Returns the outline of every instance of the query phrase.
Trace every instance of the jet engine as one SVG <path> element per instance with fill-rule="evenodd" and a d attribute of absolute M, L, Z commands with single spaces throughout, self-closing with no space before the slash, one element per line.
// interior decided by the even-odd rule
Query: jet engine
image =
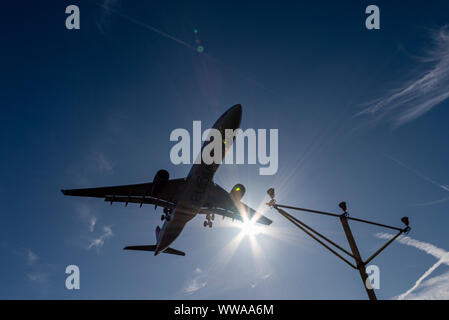
<path fill-rule="evenodd" d="M 169 179 L 169 172 L 166 170 L 160 169 L 156 174 L 153 180 L 153 184 L 151 192 L 151 196 L 156 197 L 162 191 L 166 184 Z"/>
<path fill-rule="evenodd" d="M 236 184 L 232 189 L 230 192 L 230 194 L 231 198 L 235 201 L 240 201 L 243 197 L 245 193 L 246 189 L 242 184 Z"/>

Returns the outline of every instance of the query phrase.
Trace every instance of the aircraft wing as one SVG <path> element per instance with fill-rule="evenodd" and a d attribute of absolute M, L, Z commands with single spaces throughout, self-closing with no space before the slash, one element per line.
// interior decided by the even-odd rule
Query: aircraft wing
<path fill-rule="evenodd" d="M 273 222 L 271 220 L 242 202 L 233 200 L 228 192 L 215 183 L 209 189 L 205 207 L 201 208 L 199 212 L 201 214 L 215 214 L 234 219 L 242 221 L 246 218 L 251 220 L 254 216 L 254 221 L 265 225 L 269 225 Z"/>
<path fill-rule="evenodd" d="M 64 195 L 103 198 L 109 202 L 121 202 L 130 203 L 151 204 L 163 207 L 174 207 L 178 200 L 178 197 L 182 192 L 185 187 L 186 179 L 173 179 L 166 182 L 162 190 L 159 190 L 156 196 L 152 196 L 151 193 L 153 187 L 153 183 L 145 183 L 128 185 L 101 187 L 93 188 L 77 189 L 61 190 Z"/>

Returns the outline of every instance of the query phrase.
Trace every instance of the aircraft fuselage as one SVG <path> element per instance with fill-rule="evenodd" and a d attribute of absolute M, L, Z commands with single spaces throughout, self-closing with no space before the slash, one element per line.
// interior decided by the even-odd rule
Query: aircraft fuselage
<path fill-rule="evenodd" d="M 208 188 L 213 182 L 213 178 L 220 164 L 218 163 L 206 164 L 201 159 L 201 163 L 194 164 L 191 169 L 187 178 L 187 185 L 183 193 L 170 216 L 170 219 L 165 221 L 162 228 L 157 236 L 157 247 L 155 251 L 155 255 L 168 248 L 171 243 L 173 243 L 182 231 L 187 222 L 194 218 L 202 206 L 204 206 Z M 214 124 L 213 128 L 219 130 L 224 138 L 226 129 L 230 129 L 234 130 L 240 127 L 241 116 L 242 110 L 240 105 L 235 105 L 223 114 Z M 225 155 L 225 152 L 222 152 L 222 159 Z"/>

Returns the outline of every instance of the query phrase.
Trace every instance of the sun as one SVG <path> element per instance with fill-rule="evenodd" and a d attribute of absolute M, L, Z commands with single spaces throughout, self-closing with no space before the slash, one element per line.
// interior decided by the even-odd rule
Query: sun
<path fill-rule="evenodd" d="M 258 226 L 255 222 L 251 220 L 245 219 L 239 226 L 243 235 L 254 236 L 261 233 L 263 231 L 261 226 Z"/>

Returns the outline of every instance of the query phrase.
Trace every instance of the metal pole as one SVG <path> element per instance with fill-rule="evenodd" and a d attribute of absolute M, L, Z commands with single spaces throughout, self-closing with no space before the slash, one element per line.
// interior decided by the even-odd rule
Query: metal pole
<path fill-rule="evenodd" d="M 408 233 L 410 230 L 408 217 L 404 217 L 400 220 L 407 226 L 403 229 L 363 219 L 348 217 L 345 201 L 340 203 L 339 206 L 343 211 L 345 213 L 341 215 L 329 212 L 315 210 L 297 207 L 276 204 L 274 189 L 270 188 L 267 192 L 271 199 L 267 204 L 270 207 L 275 208 L 278 212 L 311 237 L 352 267 L 358 269 L 366 291 L 370 300 L 377 300 L 374 290 L 371 285 L 370 280 L 366 272 L 365 266 L 371 261 L 403 233 Z M 399 233 L 391 239 L 364 262 L 361 256 L 349 225 L 348 220 L 351 220 L 387 228 L 399 231 Z M 348 242 L 352 252 L 351 254 L 343 248 L 324 236 L 301 221 L 292 216 L 280 208 L 290 209 L 330 216 L 338 217 L 342 225 Z M 355 266 L 327 245 L 312 234 L 311 231 L 320 237 L 345 253 L 354 258 L 356 265 Z"/>
<path fill-rule="evenodd" d="M 392 238 L 369 258 L 364 262 L 365 266 L 367 264 L 379 254 L 389 245 L 401 235 L 404 231 L 402 229 L 397 235 Z"/>
<path fill-rule="evenodd" d="M 340 214 L 333 213 L 329 212 L 315 210 L 303 208 L 277 204 L 273 204 L 273 207 L 277 207 L 296 210 L 301 211 L 329 216 L 340 217 Z M 400 231 L 403 229 L 379 223 L 358 218 L 351 217 L 347 217 L 347 219 L 378 226 L 387 228 L 398 231 Z"/>
<path fill-rule="evenodd" d="M 352 220 L 360 222 L 374 225 L 387 228 L 398 231 L 402 231 L 402 229 L 400 228 L 395 227 L 370 221 L 362 219 L 350 217 L 347 218 L 350 220 Z"/>
<path fill-rule="evenodd" d="M 314 233 L 318 236 L 325 240 L 351 257 L 354 258 L 354 256 L 349 252 L 348 251 L 337 244 L 320 233 L 307 225 L 298 219 L 289 214 L 283 210 L 278 208 L 277 209 L 275 205 L 274 207 L 281 213 L 292 222 L 294 222 L 289 219 L 292 219 L 310 231 Z"/>
<path fill-rule="evenodd" d="M 315 213 L 325 215 L 337 217 L 341 216 L 338 214 L 327 212 L 315 210 L 303 208 L 277 204 L 273 204 L 273 206 L 283 208 L 289 209 L 298 210 L 311 213 Z"/>
<path fill-rule="evenodd" d="M 366 272 L 365 265 L 361 257 L 357 246 L 353 236 L 352 232 L 348 223 L 348 219 L 346 214 L 340 215 L 340 220 L 342 224 L 345 234 L 356 262 L 362 281 L 367 293 L 370 300 L 377 300 L 377 298 L 373 289 L 374 288 L 368 288 L 367 283 L 370 281 Z"/>
<path fill-rule="evenodd" d="M 276 208 L 280 214 L 281 214 L 287 219 L 303 231 L 308 235 L 319 243 L 330 251 L 349 265 L 355 269 L 357 269 L 357 267 L 355 266 L 350 262 L 339 254 L 334 250 L 327 245 L 308 231 L 298 223 L 293 220 L 289 216 L 284 210 L 277 208 Z"/>

